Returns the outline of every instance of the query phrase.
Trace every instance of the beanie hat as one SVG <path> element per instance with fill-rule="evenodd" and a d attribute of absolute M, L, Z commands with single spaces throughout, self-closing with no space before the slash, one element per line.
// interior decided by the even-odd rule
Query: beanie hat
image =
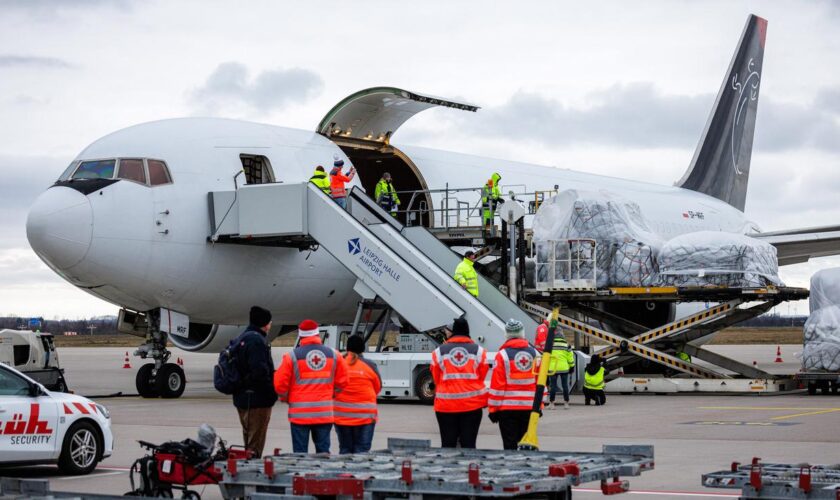
<path fill-rule="evenodd" d="M 318 335 L 318 325 L 315 321 L 308 319 L 302 321 L 299 325 L 298 332 L 299 337 L 310 337 Z"/>
<path fill-rule="evenodd" d="M 347 340 L 347 351 L 359 354 L 363 353 L 365 349 L 365 344 L 363 336 L 358 334 L 349 336 Z"/>
<path fill-rule="evenodd" d="M 509 319 L 505 326 L 505 334 L 506 338 L 510 339 L 517 338 L 524 338 L 524 329 L 523 324 L 519 321 L 515 319 Z"/>
<path fill-rule="evenodd" d="M 336 159 L 334 162 L 334 167 L 342 167 L 344 164 L 343 160 L 339 159 Z"/>
<path fill-rule="evenodd" d="M 261 328 L 267 325 L 271 322 L 272 318 L 271 312 L 261 307 L 257 306 L 252 306 L 250 310 L 249 317 L 249 324 Z"/>
<path fill-rule="evenodd" d="M 458 318 L 454 320 L 451 330 L 454 335 L 460 335 L 469 336 L 470 334 L 468 321 L 464 318 Z"/>

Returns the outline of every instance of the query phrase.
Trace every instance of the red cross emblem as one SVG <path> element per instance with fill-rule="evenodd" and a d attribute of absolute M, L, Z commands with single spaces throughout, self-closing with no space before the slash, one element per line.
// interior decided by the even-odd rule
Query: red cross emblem
<path fill-rule="evenodd" d="M 520 351 L 515 355 L 514 359 L 514 363 L 517 368 L 521 371 L 528 371 L 532 369 L 533 363 L 533 358 L 531 354 L 525 351 Z"/>
<path fill-rule="evenodd" d="M 469 354 L 465 348 L 461 347 L 455 347 L 451 352 L 449 356 L 451 363 L 457 367 L 463 367 L 467 362 L 469 358 Z"/>
<path fill-rule="evenodd" d="M 306 356 L 306 364 L 311 370 L 318 371 L 324 368 L 326 364 L 326 358 L 322 354 L 322 353 L 316 350 L 314 350 L 309 352 Z"/>

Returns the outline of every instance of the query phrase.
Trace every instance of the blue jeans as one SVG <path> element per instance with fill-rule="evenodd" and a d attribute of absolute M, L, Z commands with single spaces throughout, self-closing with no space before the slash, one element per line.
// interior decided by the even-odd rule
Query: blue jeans
<path fill-rule="evenodd" d="M 366 425 L 349 426 L 336 424 L 335 427 L 339 443 L 339 454 L 362 453 L 366 453 L 370 451 L 375 425 L 375 423 L 365 424 Z"/>
<path fill-rule="evenodd" d="M 330 435 L 332 424 L 305 425 L 290 423 L 293 446 L 293 453 L 309 453 L 308 443 L 310 432 L 312 436 L 312 440 L 315 446 L 315 453 L 329 453 L 330 447 Z"/>
<path fill-rule="evenodd" d="M 344 209 L 346 210 L 346 198 L 344 197 L 340 197 L 338 198 L 334 198 L 335 202 Z"/>
<path fill-rule="evenodd" d="M 550 388 L 549 399 L 552 403 L 555 401 L 555 397 L 558 390 L 558 379 L 559 377 L 562 388 L 564 402 L 569 402 L 569 372 L 565 373 L 560 373 L 550 376 Z"/>

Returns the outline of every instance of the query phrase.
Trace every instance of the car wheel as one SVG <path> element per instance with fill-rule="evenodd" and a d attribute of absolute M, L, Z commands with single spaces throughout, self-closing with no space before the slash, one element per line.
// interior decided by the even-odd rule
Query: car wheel
<path fill-rule="evenodd" d="M 154 369 L 155 364 L 145 364 L 141 366 L 136 375 L 136 388 L 140 396 L 144 398 L 153 398 L 158 397 L 158 395 L 153 379 L 152 373 Z"/>
<path fill-rule="evenodd" d="M 87 474 L 94 470 L 101 457 L 101 447 L 96 428 L 90 422 L 82 421 L 71 426 L 64 438 L 59 459 L 59 469 L 64 473 L 70 475 L 80 475 Z"/>
<path fill-rule="evenodd" d="M 422 403 L 427 404 L 431 404 L 434 402 L 435 392 L 435 387 L 430 369 L 428 368 L 423 368 L 418 373 L 415 379 L 415 394 Z"/>
<path fill-rule="evenodd" d="M 185 390 L 186 380 L 184 372 L 179 365 L 171 363 L 167 363 L 159 370 L 155 378 L 155 382 L 157 393 L 164 398 L 177 398 L 181 396 Z"/>

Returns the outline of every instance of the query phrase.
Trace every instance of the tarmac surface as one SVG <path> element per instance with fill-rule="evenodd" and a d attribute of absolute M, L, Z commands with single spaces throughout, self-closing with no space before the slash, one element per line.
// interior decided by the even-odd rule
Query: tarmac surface
<path fill-rule="evenodd" d="M 609 395 L 605 407 L 584 406 L 581 394 L 572 394 L 571 409 L 546 410 L 539 428 L 541 449 L 576 451 L 600 451 L 603 444 L 650 444 L 655 446 L 656 469 L 630 480 L 631 496 L 657 498 L 713 497 L 738 497 L 737 490 L 705 489 L 700 484 L 700 474 L 729 468 L 731 461 L 749 462 L 754 455 L 768 462 L 840 464 L 840 396 L 810 396 L 801 391 L 780 395 Z M 212 388 L 212 368 L 218 355 L 173 351 L 173 360 L 182 357 L 189 384 L 183 397 L 176 400 L 145 400 L 135 396 L 134 376 L 141 360 L 131 357 L 132 369 L 123 369 L 125 348 L 62 348 L 59 354 L 70 388 L 107 406 L 111 412 L 116 450 L 90 476 L 62 477 L 54 466 L 0 469 L 0 476 L 49 478 L 52 490 L 122 494 L 129 490 L 128 468 L 143 452 L 136 440 L 156 442 L 194 438 L 199 424 L 209 422 L 223 439 L 233 444 L 242 443 L 237 414 L 229 399 Z M 431 439 L 434 446 L 440 445 L 437 425 L 432 407 L 410 402 L 389 402 L 380 404 L 380 420 L 374 436 L 374 449 L 384 448 L 388 437 Z M 775 373 L 792 373 L 798 370 L 800 345 L 782 346 L 783 363 L 774 363 L 776 346 L 726 346 L 711 346 L 716 351 Z M 275 406 L 265 451 L 278 447 L 286 451 L 292 449 L 285 404 Z M 501 441 L 497 427 L 484 419 L 477 442 L 480 448 L 501 449 Z M 576 488 L 575 495 L 586 498 L 602 494 L 595 483 Z M 220 498 L 219 490 L 214 486 L 197 488 L 204 498 Z M 285 348 L 274 348 L 273 356 L 277 362 Z M 118 392 L 125 394 L 120 397 L 101 397 Z M 337 441 L 333 435 L 333 451 L 337 452 Z"/>

